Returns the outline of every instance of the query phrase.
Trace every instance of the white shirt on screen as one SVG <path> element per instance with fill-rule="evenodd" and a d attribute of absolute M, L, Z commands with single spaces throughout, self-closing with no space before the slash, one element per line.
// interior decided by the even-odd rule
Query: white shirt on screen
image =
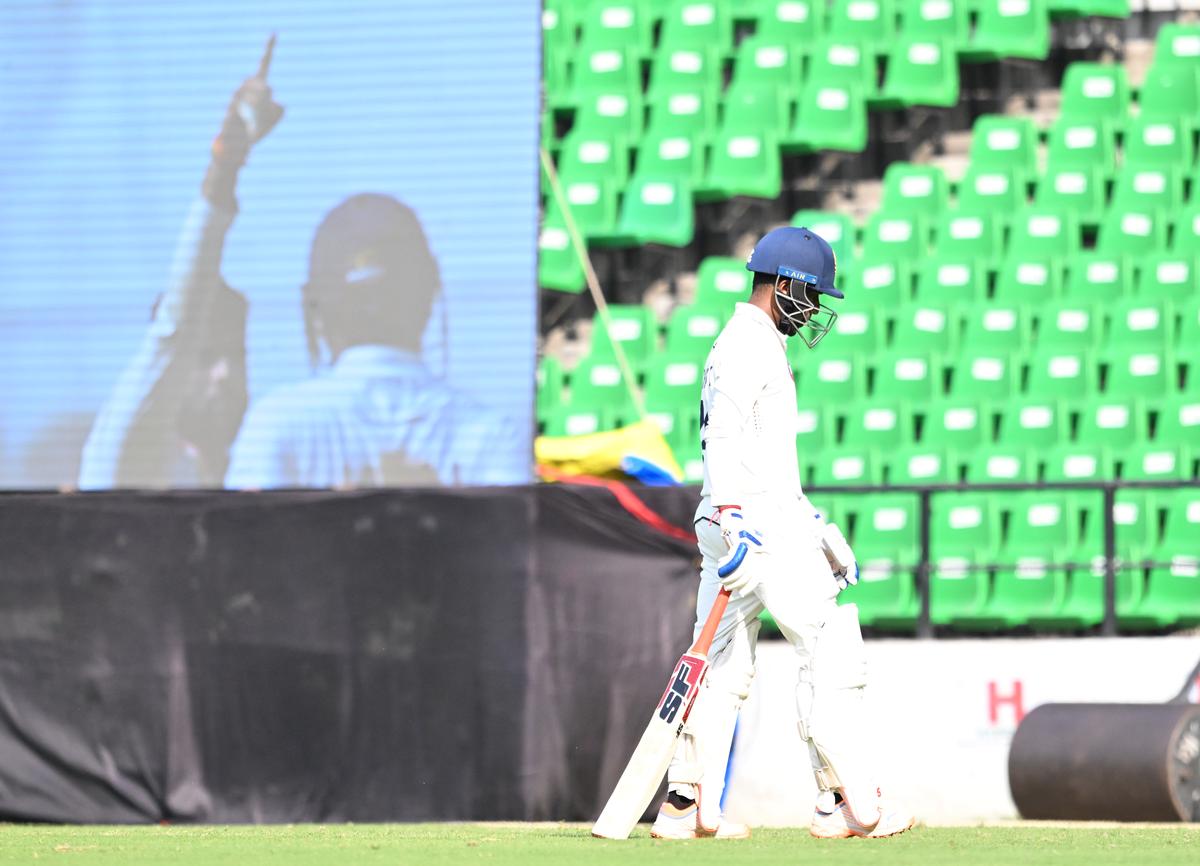
<path fill-rule="evenodd" d="M 417 355 L 388 346 L 362 345 L 344 350 L 331 369 L 320 376 L 278 389 L 251 405 L 233 449 L 225 486 L 246 489 L 301 487 L 483 485 L 520 483 L 528 477 L 531 458 L 515 424 L 499 412 L 474 403 L 431 374 Z"/>

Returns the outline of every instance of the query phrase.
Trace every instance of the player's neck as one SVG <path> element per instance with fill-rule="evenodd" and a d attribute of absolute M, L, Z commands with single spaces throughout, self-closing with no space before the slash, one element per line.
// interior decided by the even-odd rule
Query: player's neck
<path fill-rule="evenodd" d="M 764 312 L 770 319 L 772 323 L 778 325 L 779 319 L 779 313 L 773 299 L 773 293 L 765 291 L 754 291 L 751 295 L 748 301 L 749 304 L 758 308 Z"/>

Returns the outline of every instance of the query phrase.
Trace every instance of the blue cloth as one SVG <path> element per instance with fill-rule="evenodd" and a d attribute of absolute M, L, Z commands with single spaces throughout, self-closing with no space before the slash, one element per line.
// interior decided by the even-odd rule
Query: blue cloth
<path fill-rule="evenodd" d="M 252 405 L 235 444 L 226 481 L 227 487 L 251 489 L 306 487 L 505 484 L 529 475 L 531 460 L 518 426 L 505 416 L 456 393 L 432 375 L 416 355 L 392 347 L 365 345 L 346 349 L 331 368 L 315 378 L 280 388 Z"/>

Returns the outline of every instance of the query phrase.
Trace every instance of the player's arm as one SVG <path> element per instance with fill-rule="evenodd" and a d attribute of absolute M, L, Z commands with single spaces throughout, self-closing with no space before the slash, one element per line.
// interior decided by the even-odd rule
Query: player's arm
<path fill-rule="evenodd" d="M 214 299 L 223 286 L 220 272 L 224 241 L 238 210 L 234 193 L 237 177 L 254 143 L 262 138 L 278 121 L 284 110 L 273 101 L 266 79 L 274 44 L 274 35 L 268 43 L 257 72 L 236 90 L 212 149 L 212 157 L 201 187 L 202 196 L 193 203 L 177 242 L 165 293 L 157 300 L 148 332 L 97 414 L 82 453 L 79 485 L 84 489 L 163 486 L 169 483 L 177 446 L 173 431 L 186 394 L 186 383 L 195 370 Z"/>

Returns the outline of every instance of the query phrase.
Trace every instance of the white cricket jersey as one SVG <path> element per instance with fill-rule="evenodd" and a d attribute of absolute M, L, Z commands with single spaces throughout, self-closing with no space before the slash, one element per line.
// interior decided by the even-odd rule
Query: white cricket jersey
<path fill-rule="evenodd" d="M 704 459 L 704 479 L 702 494 L 712 506 L 745 505 L 749 502 L 767 500 L 786 506 L 803 497 L 796 450 L 797 404 L 795 385 L 785 351 L 786 339 L 764 311 L 747 303 L 737 303 L 734 314 L 719 335 L 706 361 L 701 398 L 701 437 Z"/>

